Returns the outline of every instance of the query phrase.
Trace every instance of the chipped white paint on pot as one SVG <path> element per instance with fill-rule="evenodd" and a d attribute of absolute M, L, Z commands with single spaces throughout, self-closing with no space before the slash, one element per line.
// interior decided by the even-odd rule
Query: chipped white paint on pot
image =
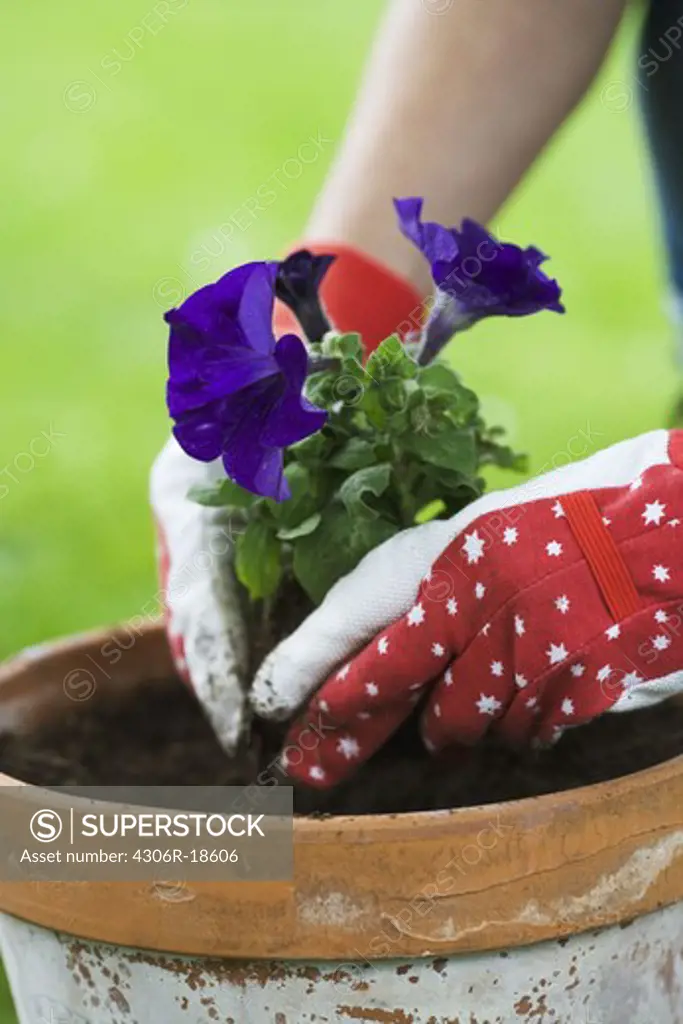
<path fill-rule="evenodd" d="M 249 962 L 176 957 L 75 939 L 4 915 L 0 916 L 1 947 L 21 1024 L 320 1024 L 358 1021 L 385 1024 L 559 1024 L 679 1024 L 683 1019 L 683 904 L 677 904 L 622 926 L 511 950 L 449 957 L 369 962 Z"/>

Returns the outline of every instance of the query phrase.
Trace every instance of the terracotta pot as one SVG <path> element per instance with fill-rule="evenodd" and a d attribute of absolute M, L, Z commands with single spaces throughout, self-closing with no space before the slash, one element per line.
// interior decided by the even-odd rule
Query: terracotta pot
<path fill-rule="evenodd" d="M 683 757 L 623 779 L 562 794 L 452 812 L 296 821 L 294 883 L 189 883 L 174 890 L 143 883 L 0 883 L 0 935 L 5 962 L 22 1024 L 194 1024 L 216 1022 L 292 1024 L 303 1022 L 355 1021 L 406 1024 L 501 1024 L 551 1021 L 555 1024 L 674 1024 L 683 1018 Z M 172 673 L 161 627 L 152 625 L 93 634 L 24 653 L 0 669 L 0 727 L 19 730 L 80 700 L 84 709 L 113 687 L 131 687 Z"/>

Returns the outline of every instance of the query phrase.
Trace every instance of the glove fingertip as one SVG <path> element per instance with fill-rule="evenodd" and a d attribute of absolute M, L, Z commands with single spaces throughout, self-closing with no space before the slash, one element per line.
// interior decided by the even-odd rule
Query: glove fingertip
<path fill-rule="evenodd" d="M 263 718 L 274 721 L 285 720 L 291 712 L 290 707 L 282 701 L 281 697 L 275 688 L 269 673 L 260 670 L 249 694 L 249 703 L 256 714 Z"/>
<path fill-rule="evenodd" d="M 264 718 L 275 721 L 285 720 L 292 715 L 316 687 L 310 684 L 306 674 L 276 649 L 264 661 L 257 672 L 249 697 L 250 703 L 255 713 Z"/>

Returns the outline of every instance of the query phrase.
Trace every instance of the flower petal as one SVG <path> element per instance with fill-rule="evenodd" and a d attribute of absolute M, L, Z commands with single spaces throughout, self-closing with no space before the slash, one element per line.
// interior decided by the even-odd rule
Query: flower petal
<path fill-rule="evenodd" d="M 272 357 L 255 356 L 251 350 L 238 347 L 231 351 L 221 350 L 212 365 L 208 361 L 206 351 L 197 356 L 194 376 L 180 377 L 172 371 L 167 388 L 167 402 L 170 414 L 174 418 L 208 403 L 227 397 L 252 384 L 278 373 L 278 365 Z"/>
<path fill-rule="evenodd" d="M 256 382 L 280 372 L 274 357 L 275 341 L 271 326 L 277 264 L 251 263 L 231 271 L 214 284 L 201 289 L 188 298 L 180 308 L 169 311 L 165 318 L 170 325 L 168 403 L 170 414 L 174 418 L 231 395 Z"/>
<path fill-rule="evenodd" d="M 226 326 L 230 332 L 229 343 L 233 340 L 233 324 L 236 319 L 245 286 L 255 269 L 267 265 L 262 262 L 251 262 L 230 270 L 217 281 L 201 288 L 192 294 L 178 307 L 167 312 L 163 318 L 170 324 L 183 323 L 201 333 L 211 332 L 212 336 L 220 333 L 221 327 Z"/>
<path fill-rule="evenodd" d="M 276 262 L 254 264 L 254 269 L 246 281 L 239 305 L 238 321 L 252 349 L 264 355 L 274 353 L 275 341 L 272 325 L 275 294 L 275 283 L 278 267 Z"/>
<path fill-rule="evenodd" d="M 327 420 L 327 413 L 310 403 L 302 393 L 307 370 L 308 358 L 306 350 L 299 338 L 294 335 L 284 335 L 277 343 L 275 356 L 282 370 L 285 383 L 282 393 L 271 409 L 265 422 L 262 437 L 264 443 L 285 447 L 303 439 L 320 430 Z"/>
<path fill-rule="evenodd" d="M 264 419 L 277 398 L 277 389 L 282 386 L 278 380 L 265 387 L 261 385 L 249 389 L 230 401 L 231 410 L 224 418 L 224 425 L 228 428 L 223 443 L 223 464 L 230 478 L 251 492 L 280 501 L 288 497 L 290 493 L 283 471 L 284 461 L 282 449 L 265 443 L 262 437 Z"/>
<path fill-rule="evenodd" d="M 231 479 L 250 492 L 281 502 L 292 496 L 284 474 L 284 457 L 281 449 L 251 444 L 248 449 L 238 450 L 234 449 L 223 455 L 223 462 L 226 472 Z"/>
<path fill-rule="evenodd" d="M 212 461 L 221 454 L 228 476 L 250 491 L 280 501 L 290 495 L 284 475 L 284 447 L 320 429 L 327 414 L 311 405 L 303 395 L 309 359 L 304 345 L 296 335 L 287 335 L 276 344 L 272 324 L 277 263 L 257 263 L 235 269 L 212 285 L 195 293 L 178 309 L 169 311 L 165 318 L 171 327 L 167 400 L 172 418 L 176 420 L 174 433 L 184 451 L 202 461 Z"/>
<path fill-rule="evenodd" d="M 295 334 L 286 334 L 279 339 L 275 349 L 274 356 L 280 370 L 286 379 L 288 387 L 301 392 L 305 381 L 308 367 L 308 354 L 302 341 Z"/>
<path fill-rule="evenodd" d="M 418 197 L 411 197 L 402 199 L 394 199 L 394 205 L 399 218 L 399 227 L 403 234 L 418 247 L 425 257 L 430 263 L 455 260 L 458 254 L 458 245 L 453 231 L 448 229 L 437 223 L 421 221 L 421 212 L 423 204 L 423 199 Z"/>
<path fill-rule="evenodd" d="M 218 410 L 209 404 L 196 412 L 190 413 L 178 419 L 173 428 L 173 433 L 180 446 L 188 455 L 202 462 L 212 462 L 221 455 L 223 434 L 219 421 Z"/>

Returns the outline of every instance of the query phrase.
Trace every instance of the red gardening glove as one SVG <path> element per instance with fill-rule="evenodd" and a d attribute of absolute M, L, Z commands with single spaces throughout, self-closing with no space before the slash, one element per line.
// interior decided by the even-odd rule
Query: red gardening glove
<path fill-rule="evenodd" d="M 435 752 L 451 744 L 475 744 L 491 727 L 513 745 L 554 741 L 565 728 L 580 725 L 605 712 L 636 710 L 683 691 L 683 644 L 678 627 L 683 596 L 683 431 L 656 431 L 508 491 L 483 497 L 448 523 L 430 524 L 448 530 L 450 538 L 399 615 L 383 627 L 361 651 L 333 671 L 290 732 L 282 760 L 293 778 L 326 788 L 340 782 L 380 747 L 422 700 L 421 733 L 428 749 Z M 401 590 L 401 564 L 378 550 L 366 586 L 376 591 L 356 600 L 382 602 L 382 591 Z M 257 681 L 257 706 L 287 705 L 285 675 L 277 673 L 278 651 L 270 663 L 269 681 Z M 319 628 L 336 610 L 325 603 L 317 613 Z M 350 576 L 339 584 L 348 602 L 354 600 Z M 300 671 L 296 684 L 290 673 L 290 698 L 303 684 Z M 289 642 L 289 654 L 307 638 L 294 635 Z M 412 566 L 418 535 L 411 550 L 402 548 Z M 332 590 L 327 601 L 340 604 Z"/>

